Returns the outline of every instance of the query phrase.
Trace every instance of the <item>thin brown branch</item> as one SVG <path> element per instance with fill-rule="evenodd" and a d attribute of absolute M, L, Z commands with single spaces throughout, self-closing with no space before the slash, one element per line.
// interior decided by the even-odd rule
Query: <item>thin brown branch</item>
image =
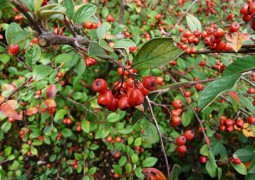
<path fill-rule="evenodd" d="M 35 30 L 41 34 L 45 33 L 45 31 L 41 24 L 34 19 L 24 8 L 24 7 L 20 1 L 16 0 L 11 0 L 11 1 L 19 11 L 23 13 L 24 15 L 28 20 L 34 28 Z"/>
<path fill-rule="evenodd" d="M 124 21 L 124 17 L 125 7 L 125 0 L 121 0 L 121 4 L 120 13 L 120 20 L 119 20 L 121 25 L 123 25 Z"/>
<path fill-rule="evenodd" d="M 70 30 L 74 37 L 77 37 L 78 35 L 76 31 L 74 29 L 72 25 L 71 23 L 70 25 L 70 21 L 69 23 L 65 15 L 64 16 L 64 21 L 68 29 Z"/>
<path fill-rule="evenodd" d="M 149 108 L 150 112 L 152 116 L 152 118 L 154 122 L 159 136 L 161 148 L 162 153 L 163 153 L 166 165 L 167 172 L 167 176 L 169 178 L 170 176 L 170 172 L 169 174 L 170 168 L 167 156 L 164 145 L 163 140 L 162 134 L 159 128 L 159 126 L 157 122 L 156 118 L 153 111 L 150 99 L 149 99 L 147 95 L 146 98 Z"/>

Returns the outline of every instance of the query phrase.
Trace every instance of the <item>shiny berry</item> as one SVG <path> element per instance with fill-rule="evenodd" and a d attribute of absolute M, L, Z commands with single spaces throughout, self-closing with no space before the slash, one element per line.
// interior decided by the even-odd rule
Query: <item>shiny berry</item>
<path fill-rule="evenodd" d="M 95 79 L 92 84 L 92 89 L 96 92 L 102 93 L 106 91 L 108 87 L 107 83 L 104 79 L 98 78 L 99 79 Z"/>
<path fill-rule="evenodd" d="M 185 136 L 180 136 L 176 138 L 176 144 L 179 146 L 185 145 L 186 144 L 186 140 Z"/>
<path fill-rule="evenodd" d="M 9 49 L 9 54 L 12 55 L 16 55 L 19 51 L 20 48 L 19 45 L 15 44 L 10 44 Z"/>
<path fill-rule="evenodd" d="M 189 141 L 193 139 L 194 137 L 194 132 L 191 130 L 187 130 L 184 134 L 184 135 L 187 141 L 188 140 Z"/>
<path fill-rule="evenodd" d="M 149 90 L 156 90 L 157 88 L 157 83 L 155 77 L 151 76 L 147 76 L 143 78 L 142 81 L 144 87 Z"/>

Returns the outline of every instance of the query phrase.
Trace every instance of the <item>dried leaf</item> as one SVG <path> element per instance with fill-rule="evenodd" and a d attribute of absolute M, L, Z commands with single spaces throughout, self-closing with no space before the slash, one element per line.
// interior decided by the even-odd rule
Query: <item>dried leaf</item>
<path fill-rule="evenodd" d="M 54 99 L 48 98 L 50 99 L 46 99 L 45 101 L 45 105 L 49 108 L 54 107 L 58 106 L 57 105 Z"/>
<path fill-rule="evenodd" d="M 144 108 L 143 104 L 141 104 L 135 107 L 142 112 L 144 112 Z"/>
<path fill-rule="evenodd" d="M 31 116 L 37 113 L 38 112 L 38 108 L 34 107 L 30 107 L 32 108 L 28 108 L 25 113 L 26 114 L 24 115 Z"/>
<path fill-rule="evenodd" d="M 144 175 L 146 180 L 166 180 L 166 178 L 164 174 L 162 172 L 155 168 L 144 168 L 142 171 L 142 172 Z"/>
<path fill-rule="evenodd" d="M 6 116 L 13 119 L 18 120 L 22 120 L 22 112 L 19 114 L 16 112 L 12 106 L 12 105 L 9 104 L 8 101 L 4 103 L 0 106 L 2 107 L 0 108 L 2 113 Z"/>
<path fill-rule="evenodd" d="M 226 35 L 226 40 L 228 41 L 227 44 L 228 44 L 232 47 L 235 52 L 238 52 L 242 46 L 242 41 L 244 40 L 246 41 L 250 39 L 250 35 L 245 33 L 239 32 L 234 32 L 234 33 Z"/>
<path fill-rule="evenodd" d="M 47 89 L 46 96 L 47 94 L 47 98 L 51 98 L 55 96 L 57 91 L 56 88 L 55 84 L 51 84 Z"/>

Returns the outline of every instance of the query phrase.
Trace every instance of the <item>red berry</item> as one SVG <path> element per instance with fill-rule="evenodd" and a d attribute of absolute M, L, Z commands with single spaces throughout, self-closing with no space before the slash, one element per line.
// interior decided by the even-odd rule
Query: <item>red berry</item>
<path fill-rule="evenodd" d="M 176 127 L 181 124 L 182 119 L 178 116 L 172 116 L 171 121 L 171 125 L 172 127 Z"/>
<path fill-rule="evenodd" d="M 215 32 L 215 37 L 218 38 L 223 37 L 225 34 L 224 30 L 220 28 L 217 28 Z"/>
<path fill-rule="evenodd" d="M 85 28 L 88 29 L 92 29 L 93 25 L 92 22 L 85 22 L 84 25 Z"/>
<path fill-rule="evenodd" d="M 205 164 L 207 160 L 207 157 L 206 156 L 202 156 L 200 158 L 199 157 L 200 163 Z"/>
<path fill-rule="evenodd" d="M 138 89 L 132 89 L 128 96 L 128 101 L 131 107 L 132 106 L 136 106 L 142 104 L 144 101 L 144 96 L 140 90 Z"/>
<path fill-rule="evenodd" d="M 240 13 L 244 15 L 249 15 L 249 5 L 247 4 L 243 4 L 240 10 Z"/>
<path fill-rule="evenodd" d="M 237 121 L 236 119 L 235 125 L 240 128 L 243 128 L 244 124 L 244 121 L 242 119 L 238 119 Z"/>
<path fill-rule="evenodd" d="M 183 146 L 178 146 L 176 149 L 177 152 L 182 155 L 183 153 L 184 155 L 187 151 L 187 149 L 185 145 L 181 145 Z"/>
<path fill-rule="evenodd" d="M 147 96 L 150 92 L 150 90 L 146 89 L 141 82 L 137 84 L 137 88 L 141 91 L 144 96 Z"/>
<path fill-rule="evenodd" d="M 186 144 L 186 140 L 185 136 L 180 136 L 176 138 L 176 144 L 179 146 L 185 145 Z"/>
<path fill-rule="evenodd" d="M 187 130 L 184 134 L 184 135 L 187 141 L 188 140 L 189 141 L 193 139 L 194 137 L 194 132 L 191 130 Z"/>
<path fill-rule="evenodd" d="M 149 90 L 156 90 L 157 88 L 157 83 L 155 77 L 151 76 L 147 76 L 143 78 L 142 81 L 144 87 Z"/>
<path fill-rule="evenodd" d="M 129 100 L 128 102 L 128 97 L 126 96 L 121 97 L 118 101 L 118 105 L 119 109 L 124 111 L 125 110 L 129 109 L 130 107 Z"/>
<path fill-rule="evenodd" d="M 251 116 L 250 115 L 247 119 L 250 125 L 251 123 L 251 125 L 255 124 L 255 117 Z"/>
<path fill-rule="evenodd" d="M 233 162 L 234 164 L 238 164 L 237 165 L 242 163 L 240 159 L 241 158 L 235 158 Z"/>
<path fill-rule="evenodd" d="M 10 44 L 9 49 L 9 54 L 12 55 L 16 55 L 19 51 L 20 48 L 19 45 L 15 44 Z"/>
<path fill-rule="evenodd" d="M 240 27 L 239 23 L 237 22 L 233 22 L 230 26 L 230 31 L 233 32 L 238 32 Z"/>
<path fill-rule="evenodd" d="M 199 83 L 198 82 L 195 86 L 198 91 L 205 89 L 203 88 L 205 87 L 201 84 Z"/>
<path fill-rule="evenodd" d="M 105 107 L 107 108 L 113 101 L 114 97 L 113 96 L 112 91 L 108 90 L 110 91 L 105 91 L 104 93 L 100 93 L 98 97 L 97 101 L 100 106 Z"/>
<path fill-rule="evenodd" d="M 224 122 L 225 125 L 228 126 L 233 126 L 234 125 L 234 121 L 231 119 L 226 119 Z"/>
<path fill-rule="evenodd" d="M 249 3 L 249 14 L 252 14 L 250 15 L 254 14 L 255 10 L 255 2 L 251 2 L 253 3 Z"/>
<path fill-rule="evenodd" d="M 108 86 L 106 81 L 104 79 L 98 78 L 99 79 L 95 79 L 92 84 L 92 89 L 96 92 L 102 93 L 106 91 L 107 91 Z"/>
<path fill-rule="evenodd" d="M 175 109 L 179 109 L 182 108 L 183 105 L 181 100 L 177 99 L 176 99 L 172 101 L 172 104 Z"/>

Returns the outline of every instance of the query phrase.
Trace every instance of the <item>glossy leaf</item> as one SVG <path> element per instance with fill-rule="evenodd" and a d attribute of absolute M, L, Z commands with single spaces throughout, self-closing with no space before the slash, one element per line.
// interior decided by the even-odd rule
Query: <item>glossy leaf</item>
<path fill-rule="evenodd" d="M 91 132 L 90 131 L 90 125 L 89 121 L 85 120 L 83 120 L 81 126 L 83 131 L 87 133 Z"/>
<path fill-rule="evenodd" d="M 146 159 L 142 161 L 143 168 L 144 167 L 151 167 L 155 165 L 158 160 L 158 158 L 152 157 L 147 157 Z"/>
<path fill-rule="evenodd" d="M 202 27 L 201 23 L 198 19 L 198 18 L 193 15 L 188 13 L 186 16 L 186 21 L 188 26 L 193 33 L 196 29 L 197 30 L 202 31 Z"/>
<path fill-rule="evenodd" d="M 13 42 L 13 40 L 15 37 L 17 32 L 22 31 L 24 30 L 18 25 L 19 24 L 13 22 L 13 23 L 10 24 L 6 30 L 5 33 L 6 40 L 9 45 Z"/>
<path fill-rule="evenodd" d="M 236 73 L 240 73 L 251 70 L 255 68 L 255 56 L 246 56 L 248 57 L 241 58 L 235 61 L 228 66 L 227 67 L 224 71 L 223 74 L 224 76 L 229 75 Z"/>
<path fill-rule="evenodd" d="M 61 122 L 64 117 L 68 112 L 66 109 L 61 109 L 57 111 L 54 117 L 54 121 L 57 122 Z"/>
<path fill-rule="evenodd" d="M 34 64 L 33 69 L 32 75 L 34 80 L 41 80 L 45 78 L 52 73 L 53 69 L 52 67 L 45 65 L 35 65 Z"/>
<path fill-rule="evenodd" d="M 137 69 L 156 68 L 167 64 L 168 62 L 177 58 L 184 52 L 180 49 L 175 46 L 172 39 L 170 38 L 156 38 L 144 44 L 135 57 L 133 61 L 133 66 L 136 70 Z"/>
<path fill-rule="evenodd" d="M 90 4 L 86 4 L 82 6 L 77 10 L 77 12 L 75 14 L 74 18 L 74 22 L 77 23 L 81 23 L 83 22 L 92 16 L 93 16 L 97 9 L 98 8 L 94 5 Z"/>
<path fill-rule="evenodd" d="M 210 83 L 202 92 L 199 97 L 198 102 L 198 108 L 201 109 L 202 109 L 211 104 L 215 99 L 218 95 L 225 91 L 232 89 L 233 87 L 239 79 L 241 75 L 237 74 L 233 74 L 235 75 L 224 76 Z"/>
<path fill-rule="evenodd" d="M 208 173 L 212 178 L 216 177 L 217 169 L 213 167 L 210 161 L 207 161 L 206 164 L 206 169 Z"/>
<path fill-rule="evenodd" d="M 247 162 L 251 160 L 253 159 L 251 158 L 253 158 L 255 154 L 253 150 L 252 149 L 242 148 L 243 149 L 238 149 L 233 155 L 233 157 L 237 157 L 241 159 L 242 162 Z"/>
<path fill-rule="evenodd" d="M 7 121 L 3 123 L 1 127 L 1 128 L 5 133 L 9 131 L 11 129 L 12 123 L 8 121 Z"/>
<path fill-rule="evenodd" d="M 64 4 L 63 5 L 66 9 L 66 14 L 70 21 L 71 19 L 72 21 L 72 19 L 74 15 L 74 9 L 75 5 L 73 1 L 74 0 L 64 0 Z"/>
<path fill-rule="evenodd" d="M 172 169 L 170 173 L 170 179 L 173 180 L 178 180 L 179 175 L 181 172 L 181 167 L 179 165 L 175 164 L 174 165 L 172 168 Z"/>

